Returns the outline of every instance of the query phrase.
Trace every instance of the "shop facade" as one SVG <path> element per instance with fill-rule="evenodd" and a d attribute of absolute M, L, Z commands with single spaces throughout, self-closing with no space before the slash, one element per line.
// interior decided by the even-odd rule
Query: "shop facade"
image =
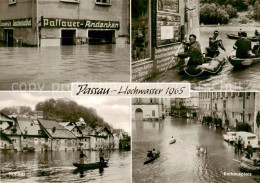
<path fill-rule="evenodd" d="M 178 51 L 184 51 L 181 47 L 181 43 L 189 34 L 195 34 L 199 40 L 199 0 L 132 0 L 132 42 L 132 81 L 137 82 L 145 81 L 154 76 L 177 64 L 177 58 L 174 58 L 174 54 Z"/>
<path fill-rule="evenodd" d="M 13 0 L 13 4 L 7 1 L 0 1 L 0 40 L 8 46 L 15 46 L 14 42 L 20 42 L 24 45 L 39 46 L 49 46 L 72 45 L 89 43 L 87 44 L 114 44 L 127 43 L 129 38 L 129 31 L 130 23 L 129 18 L 130 0 L 93 0 L 89 1 L 69 0 Z M 14 21 L 20 21 L 19 26 L 15 26 Z M 25 21 L 31 21 L 30 25 L 25 23 Z"/>

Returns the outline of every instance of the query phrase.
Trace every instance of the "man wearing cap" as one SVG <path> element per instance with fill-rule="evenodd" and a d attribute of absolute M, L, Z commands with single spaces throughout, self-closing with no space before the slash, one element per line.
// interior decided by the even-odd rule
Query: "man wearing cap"
<path fill-rule="evenodd" d="M 217 38 L 219 34 L 219 31 L 215 30 L 214 33 L 213 37 L 210 37 L 209 40 L 209 47 L 206 48 L 206 56 L 213 58 L 218 56 L 220 52 L 219 52 L 218 48 L 220 47 L 222 50 L 226 51 L 226 50 L 223 45 L 222 40 L 218 39 Z"/>
<path fill-rule="evenodd" d="M 251 42 L 250 40 L 245 37 L 247 37 L 247 33 L 245 32 L 241 32 L 241 38 L 238 39 L 235 43 L 234 49 L 236 49 L 236 57 L 239 58 L 247 58 L 251 57 L 251 53 L 250 55 L 252 49 L 251 46 Z"/>

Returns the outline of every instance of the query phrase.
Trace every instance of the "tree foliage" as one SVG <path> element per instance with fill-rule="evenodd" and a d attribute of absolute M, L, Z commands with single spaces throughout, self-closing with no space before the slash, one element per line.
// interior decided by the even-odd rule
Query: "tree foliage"
<path fill-rule="evenodd" d="M 13 106 L 11 107 L 6 107 L 1 110 L 2 113 L 6 115 L 19 114 L 23 114 L 30 113 L 32 111 L 31 107 L 27 106 Z"/>
<path fill-rule="evenodd" d="M 237 123 L 236 127 L 236 131 L 241 131 L 252 132 L 251 126 L 247 123 Z"/>
<path fill-rule="evenodd" d="M 69 121 L 72 122 L 77 122 L 82 117 L 86 123 L 87 124 L 94 128 L 97 126 L 105 126 L 109 128 L 110 128 L 109 124 L 105 122 L 103 118 L 99 116 L 94 108 L 88 108 L 77 104 L 76 102 L 72 101 L 65 101 L 60 99 L 54 100 L 56 99 L 49 99 L 43 102 L 39 102 L 36 106 L 36 110 L 44 111 L 43 112 L 44 119 L 52 119 L 61 120 L 65 122 Z"/>

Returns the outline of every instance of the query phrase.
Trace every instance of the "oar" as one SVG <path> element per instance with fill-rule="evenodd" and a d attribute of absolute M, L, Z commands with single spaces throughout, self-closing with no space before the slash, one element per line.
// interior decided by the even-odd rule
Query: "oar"
<path fill-rule="evenodd" d="M 172 63 L 173 60 L 175 56 L 173 56 L 173 57 L 170 63 L 165 70 L 162 75 L 163 76 L 168 69 Z M 174 55 L 175 55 L 177 54 L 182 46 L 182 44 L 180 44 L 180 45 Z"/>

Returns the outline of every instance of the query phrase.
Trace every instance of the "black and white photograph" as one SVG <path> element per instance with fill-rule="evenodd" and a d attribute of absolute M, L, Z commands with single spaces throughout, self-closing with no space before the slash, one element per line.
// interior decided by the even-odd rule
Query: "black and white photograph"
<path fill-rule="evenodd" d="M 226 183 L 230 182 L 245 183 L 255 183 L 260 181 L 260 148 L 259 144 L 260 134 L 260 92 L 192 92 L 191 97 L 182 99 L 166 98 L 132 98 L 132 169 L 133 183 L 151 182 L 154 183 L 179 182 L 192 183 L 211 182 Z"/>
<path fill-rule="evenodd" d="M 104 98 L 87 97 L 81 98 L 71 98 L 68 92 L 60 92 L 56 93 L 50 92 L 39 93 L 11 92 L 1 92 L 0 99 L 0 132 L 1 138 L 0 145 L 1 175 L 0 179 L 2 183 L 9 182 L 22 182 L 26 183 L 37 182 L 106 182 L 131 183 L 131 146 L 130 99 Z"/>
<path fill-rule="evenodd" d="M 130 82 L 130 0 L 0 0 L 0 69 L 0 90 L 13 90 L 48 91 L 52 90 L 59 91 L 70 91 L 70 82 Z"/>
<path fill-rule="evenodd" d="M 259 49 L 260 39 L 259 35 L 260 27 L 260 0 L 231 0 L 227 1 L 223 0 L 132 0 L 131 14 L 132 36 L 132 57 L 131 61 L 132 73 L 132 82 L 190 82 L 193 90 L 213 91 L 215 90 L 258 91 L 260 79 L 259 69 L 260 53 Z"/>

